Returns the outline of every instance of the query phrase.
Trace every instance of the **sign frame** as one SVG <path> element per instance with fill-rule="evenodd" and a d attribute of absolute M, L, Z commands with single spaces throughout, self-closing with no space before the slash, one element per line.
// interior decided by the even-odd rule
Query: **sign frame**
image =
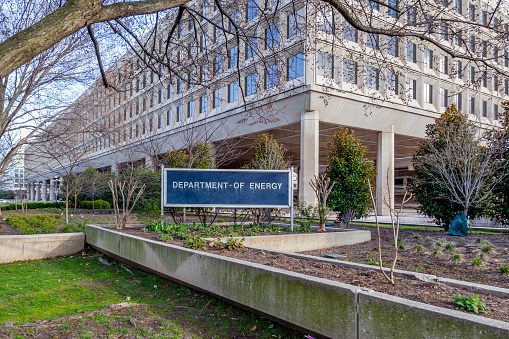
<path fill-rule="evenodd" d="M 293 168 L 286 170 L 262 170 L 240 169 L 209 169 L 167 168 L 163 166 L 161 168 L 161 211 L 165 207 L 188 207 L 192 208 L 197 207 L 207 207 L 211 208 L 215 207 L 220 208 L 293 208 Z M 260 204 L 256 205 L 236 204 L 167 204 L 167 172 L 171 171 L 218 172 L 241 172 L 245 173 L 249 172 L 256 173 L 288 173 L 288 205 L 280 205 Z"/>

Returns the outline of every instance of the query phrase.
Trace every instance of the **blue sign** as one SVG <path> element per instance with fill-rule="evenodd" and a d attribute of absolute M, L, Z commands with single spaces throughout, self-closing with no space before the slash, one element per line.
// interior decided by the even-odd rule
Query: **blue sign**
<path fill-rule="evenodd" d="M 259 207 L 289 207 L 291 203 L 290 171 L 246 170 L 213 170 L 191 169 L 172 169 L 165 168 L 163 172 L 163 186 L 164 194 L 163 199 L 165 207 L 229 207 L 236 208 Z"/>

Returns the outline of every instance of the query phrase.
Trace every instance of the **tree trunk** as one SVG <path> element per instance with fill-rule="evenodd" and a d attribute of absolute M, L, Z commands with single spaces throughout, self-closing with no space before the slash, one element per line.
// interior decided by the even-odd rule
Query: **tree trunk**
<path fill-rule="evenodd" d="M 325 221 L 320 221 L 320 224 L 319 231 L 326 231 L 325 226 Z"/>

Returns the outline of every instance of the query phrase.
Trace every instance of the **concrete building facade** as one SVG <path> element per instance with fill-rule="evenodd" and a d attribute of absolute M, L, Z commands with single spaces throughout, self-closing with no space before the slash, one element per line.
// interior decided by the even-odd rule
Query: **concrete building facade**
<path fill-rule="evenodd" d="M 230 17 L 251 36 L 243 40 L 217 28 L 228 26 L 228 20 L 214 7 L 198 0 L 191 5 L 206 17 L 200 21 L 183 20 L 170 43 L 163 33 L 154 40 L 154 49 L 162 55 L 166 45 L 170 45 L 171 62 L 177 71 L 170 72 L 166 66 L 145 67 L 133 51 L 129 52 L 110 70 L 111 78 L 116 79 L 123 90 L 117 92 L 105 89 L 99 81 L 88 89 L 69 110 L 80 110 L 92 124 L 101 124 L 114 133 L 101 136 L 84 133 L 79 142 L 89 148 L 80 161 L 81 168 L 90 166 L 115 171 L 120 163 L 133 160 L 133 146 L 137 149 L 134 157 L 150 168 L 154 162 L 151 152 L 158 156 L 169 150 L 185 147 L 191 140 L 203 140 L 217 144 L 226 139 L 240 139 L 239 146 L 247 149 L 259 133 L 270 133 L 288 147 L 288 154 L 298 174 L 298 200 L 314 203 L 316 197 L 308 182 L 327 164 L 327 144 L 333 131 L 346 127 L 354 130 L 368 150 L 367 155 L 377 163 L 377 198 L 389 195 L 397 205 L 411 169 L 410 157 L 425 133 L 426 125 L 431 123 L 453 102 L 481 126 L 497 125 L 502 101 L 509 100 L 509 81 L 501 77 L 480 72 L 475 64 L 453 59 L 432 46 L 413 39 L 373 35 L 358 31 L 330 9 L 312 2 L 284 1 L 270 20 L 262 20 L 261 10 L 250 1 L 241 4 L 246 11 L 229 10 Z M 40 149 L 33 145 L 27 151 L 29 192 L 31 201 L 55 200 L 55 183 L 62 174 L 58 170 L 62 163 L 49 159 L 40 162 Z M 380 22 L 391 20 L 392 14 L 383 6 L 377 9 Z M 493 51 L 498 63 L 509 67 L 508 55 Z M 238 167 L 247 162 L 249 157 L 248 151 L 228 166 Z M 457 0 L 455 6 L 467 9 L 480 4 Z M 468 15 L 468 10 L 458 12 L 457 8 L 450 7 L 451 15 Z M 388 208 L 380 204 L 378 214 L 388 214 Z M 169 19 L 165 29 L 166 35 L 172 25 Z M 197 23 L 202 31 L 196 35 Z M 451 46 L 457 42 L 451 37 Z"/>

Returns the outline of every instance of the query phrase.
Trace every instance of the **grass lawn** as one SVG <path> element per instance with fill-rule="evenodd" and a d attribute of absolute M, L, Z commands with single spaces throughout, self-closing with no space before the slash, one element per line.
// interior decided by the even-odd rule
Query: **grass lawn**
<path fill-rule="evenodd" d="M 116 262 L 109 266 L 99 262 L 99 253 L 90 251 L 84 254 L 63 258 L 0 265 L 0 338 L 26 338 L 35 336 L 65 338 L 93 338 L 101 336 L 115 335 L 155 337 L 200 338 L 224 337 L 289 338 L 304 336 L 261 317 L 232 306 L 217 299 L 174 283 L 155 275 L 143 272 Z M 128 303 L 114 307 L 107 306 Z"/>

